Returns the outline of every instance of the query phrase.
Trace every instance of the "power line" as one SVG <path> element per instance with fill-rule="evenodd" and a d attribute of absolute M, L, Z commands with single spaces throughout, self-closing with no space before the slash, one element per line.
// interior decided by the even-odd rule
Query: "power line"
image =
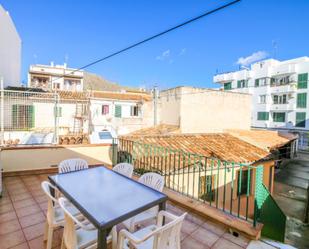
<path fill-rule="evenodd" d="M 164 35 L 170 32 L 189 24 L 202 18 L 209 15 L 226 8 L 241 1 L 242 0 L 235 0 L 233 1 L 221 6 L 207 12 L 191 19 L 175 26 L 159 33 L 154 35 L 139 42 L 133 44 L 123 49 L 117 51 L 111 54 L 96 60 L 81 67 L 72 71 L 71 73 L 67 74 L 65 74 L 51 81 L 52 82 L 58 79 L 62 78 L 66 76 L 69 76 L 79 71 L 94 65 L 110 58 L 127 51 L 138 46 Z"/>

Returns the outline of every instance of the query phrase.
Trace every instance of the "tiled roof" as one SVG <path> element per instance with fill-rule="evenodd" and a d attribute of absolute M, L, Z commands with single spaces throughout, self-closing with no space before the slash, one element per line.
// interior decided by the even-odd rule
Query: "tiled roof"
<path fill-rule="evenodd" d="M 88 96 L 87 92 L 70 91 L 57 91 L 58 95 L 59 93 L 60 99 L 79 100 L 87 100 Z"/>
<path fill-rule="evenodd" d="M 280 133 L 276 131 L 262 130 L 227 130 L 226 132 L 242 140 L 268 151 L 281 147 L 293 140 L 297 138 L 297 136 L 290 133 Z"/>
<path fill-rule="evenodd" d="M 145 101 L 150 101 L 152 98 L 150 94 L 146 93 L 125 92 L 124 93 L 118 92 L 99 91 L 93 91 L 91 94 L 92 97 L 95 98 L 109 99 L 120 100 L 126 100 Z"/>
<path fill-rule="evenodd" d="M 143 136 L 148 135 L 146 136 L 155 135 L 165 135 L 174 134 L 178 134 L 180 133 L 180 129 L 179 126 L 173 125 L 160 124 L 160 125 L 155 126 L 138 130 L 133 132 L 128 135 L 133 136 Z"/>
<path fill-rule="evenodd" d="M 161 135 L 153 136 L 145 136 L 131 135 L 124 136 L 125 139 L 142 142 L 148 144 L 153 144 L 153 145 L 182 150 L 186 152 L 198 154 L 203 156 L 216 158 L 227 162 L 244 163 L 252 163 L 263 159 L 267 159 L 270 155 L 270 153 L 262 149 L 226 133 L 216 133 L 210 134 L 180 134 L 160 136 Z"/>

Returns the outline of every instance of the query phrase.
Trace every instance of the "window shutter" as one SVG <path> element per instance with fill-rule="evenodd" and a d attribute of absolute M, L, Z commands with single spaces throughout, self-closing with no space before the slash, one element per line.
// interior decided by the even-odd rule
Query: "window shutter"
<path fill-rule="evenodd" d="M 35 125 L 35 117 L 34 106 L 28 106 L 29 113 L 28 116 L 29 114 L 28 119 L 28 125 L 27 123 L 28 128 L 33 128 Z"/>
<path fill-rule="evenodd" d="M 255 87 L 259 87 L 259 79 L 255 79 Z"/>
<path fill-rule="evenodd" d="M 241 81 L 239 79 L 237 82 L 237 88 L 241 88 Z"/>
<path fill-rule="evenodd" d="M 305 74 L 299 74 L 298 77 L 298 88 L 301 89 L 305 89 L 307 88 L 308 78 L 308 73 L 303 73 Z"/>
<path fill-rule="evenodd" d="M 297 96 L 297 108 L 306 108 L 307 104 L 307 94 L 305 93 L 298 93 Z"/>
<path fill-rule="evenodd" d="M 18 113 L 18 105 L 14 104 L 12 107 L 12 124 L 14 128 L 19 128 L 17 127 Z"/>
<path fill-rule="evenodd" d="M 296 115 L 296 121 L 295 126 L 298 127 L 305 127 L 306 121 L 306 113 L 304 112 L 297 112 Z"/>
<path fill-rule="evenodd" d="M 120 118 L 122 117 L 122 112 L 121 105 L 115 105 L 115 117 Z"/>
<path fill-rule="evenodd" d="M 265 120 L 263 121 L 269 120 L 269 113 L 267 112 L 258 112 L 258 116 L 257 119 L 260 120 Z"/>

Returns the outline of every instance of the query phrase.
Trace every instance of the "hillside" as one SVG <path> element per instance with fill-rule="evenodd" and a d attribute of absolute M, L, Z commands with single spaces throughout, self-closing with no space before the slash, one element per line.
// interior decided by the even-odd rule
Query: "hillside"
<path fill-rule="evenodd" d="M 109 91 L 114 91 L 127 90 L 131 90 L 135 91 L 139 89 L 137 89 L 119 85 L 118 83 L 112 82 L 103 78 L 100 76 L 92 73 L 86 72 L 84 72 L 84 90 L 90 90 Z"/>

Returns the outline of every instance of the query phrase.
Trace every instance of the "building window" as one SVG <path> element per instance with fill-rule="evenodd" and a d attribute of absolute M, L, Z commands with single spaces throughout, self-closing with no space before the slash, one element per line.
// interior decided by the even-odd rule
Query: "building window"
<path fill-rule="evenodd" d="M 244 88 L 248 87 L 248 80 L 238 80 L 237 83 L 237 88 Z"/>
<path fill-rule="evenodd" d="M 277 77 L 271 78 L 271 86 L 279 86 L 288 84 L 292 82 L 292 80 L 290 76 L 284 76 L 282 77 Z"/>
<path fill-rule="evenodd" d="M 275 112 L 272 114 L 273 120 L 273 122 L 285 122 L 285 112 Z"/>
<path fill-rule="evenodd" d="M 55 117 L 62 117 L 62 107 L 55 107 L 54 109 L 54 113 Z"/>
<path fill-rule="evenodd" d="M 252 179 L 251 175 L 252 171 L 250 171 L 250 179 L 248 179 L 249 177 L 249 170 L 239 170 L 237 173 L 237 180 L 238 184 L 237 189 L 237 196 L 242 195 L 250 194 L 250 183 L 248 183 L 248 180 Z"/>
<path fill-rule="evenodd" d="M 305 93 L 298 93 L 297 96 L 297 108 L 306 108 L 307 104 L 307 94 Z"/>
<path fill-rule="evenodd" d="M 115 117 L 120 118 L 122 117 L 122 109 L 121 105 L 115 105 Z"/>
<path fill-rule="evenodd" d="M 298 89 L 305 89 L 307 88 L 308 78 L 308 73 L 302 73 L 304 74 L 299 74 L 298 77 Z"/>
<path fill-rule="evenodd" d="M 55 90 L 59 90 L 60 88 L 60 83 L 53 83 L 53 89 Z"/>
<path fill-rule="evenodd" d="M 12 124 L 14 129 L 21 130 L 25 130 L 33 128 L 35 124 L 35 117 L 34 106 L 30 105 L 13 105 L 12 108 Z"/>
<path fill-rule="evenodd" d="M 267 78 L 258 78 L 260 79 L 255 79 L 255 87 L 263 86 L 267 85 Z"/>
<path fill-rule="evenodd" d="M 102 110 L 101 111 L 102 115 L 106 115 L 109 114 L 109 105 L 102 105 Z"/>
<path fill-rule="evenodd" d="M 259 79 L 255 79 L 255 87 L 259 87 Z"/>
<path fill-rule="evenodd" d="M 224 90 L 231 90 L 232 88 L 232 82 L 226 82 L 228 83 L 224 83 Z"/>
<path fill-rule="evenodd" d="M 259 103 L 262 104 L 266 104 L 266 95 L 260 95 L 259 98 Z"/>
<path fill-rule="evenodd" d="M 258 112 L 257 119 L 257 120 L 266 121 L 264 120 L 269 120 L 269 113 L 267 112 Z"/>
<path fill-rule="evenodd" d="M 139 107 L 137 106 L 131 106 L 131 112 L 130 110 L 131 116 L 139 116 Z"/>
<path fill-rule="evenodd" d="M 297 112 L 296 115 L 296 122 L 295 126 L 298 127 L 305 127 L 306 121 L 306 112 Z"/>
<path fill-rule="evenodd" d="M 273 95 L 273 104 L 287 104 L 287 95 L 285 94 L 281 95 Z"/>

